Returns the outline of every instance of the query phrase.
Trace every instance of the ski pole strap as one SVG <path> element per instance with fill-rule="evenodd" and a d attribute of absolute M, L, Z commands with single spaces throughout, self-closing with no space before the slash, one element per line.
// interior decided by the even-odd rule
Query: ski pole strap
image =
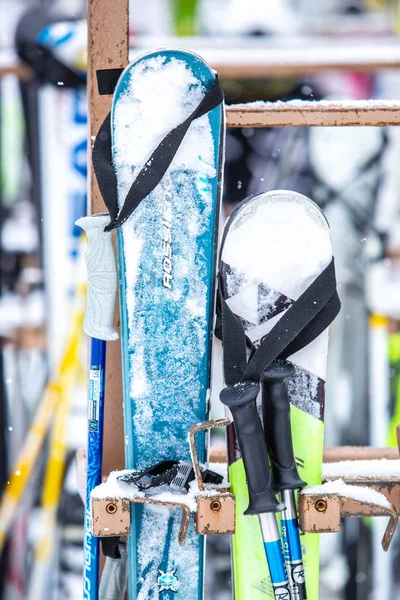
<path fill-rule="evenodd" d="M 269 333 L 264 336 L 259 346 L 247 360 L 247 344 L 244 329 L 239 319 L 231 310 L 222 295 L 220 284 L 219 289 L 219 296 L 221 315 L 221 326 L 220 330 L 223 347 L 223 361 L 225 382 L 229 386 L 233 386 L 241 382 L 250 381 L 259 382 L 263 373 L 274 360 L 287 358 L 307 345 L 316 338 L 327 328 L 340 311 L 340 301 L 337 293 L 334 263 L 333 257 L 331 262 L 313 282 L 290 307 L 279 320 Z"/>
<path fill-rule="evenodd" d="M 217 76 L 216 76 L 211 86 L 195 110 L 190 114 L 188 118 L 167 134 L 154 151 L 133 182 L 119 213 L 118 214 L 117 181 L 112 161 L 111 142 L 111 123 L 109 113 L 101 126 L 95 141 L 92 153 L 92 157 L 94 169 L 103 199 L 109 211 L 111 219 L 110 224 L 106 226 L 105 231 L 110 231 L 120 226 L 127 220 L 143 199 L 149 195 L 160 182 L 171 164 L 180 145 L 193 121 L 209 112 L 222 103 L 223 99 L 223 92 Z"/>

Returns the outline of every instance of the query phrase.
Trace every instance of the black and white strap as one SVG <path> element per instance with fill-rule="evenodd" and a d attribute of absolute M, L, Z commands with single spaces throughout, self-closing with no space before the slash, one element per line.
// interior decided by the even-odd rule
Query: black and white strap
<path fill-rule="evenodd" d="M 225 383 L 229 387 L 245 381 L 259 382 L 264 371 L 277 359 L 285 359 L 303 348 L 319 336 L 332 322 L 340 310 L 340 301 L 337 293 L 334 263 L 333 257 L 331 262 L 313 282 L 282 316 L 269 333 L 263 337 L 257 350 L 247 337 L 242 324 L 237 316 L 232 312 L 223 296 L 221 282 L 219 286 L 219 325 L 215 333 L 223 341 L 223 362 Z M 248 348 L 252 349 L 248 359 Z"/>

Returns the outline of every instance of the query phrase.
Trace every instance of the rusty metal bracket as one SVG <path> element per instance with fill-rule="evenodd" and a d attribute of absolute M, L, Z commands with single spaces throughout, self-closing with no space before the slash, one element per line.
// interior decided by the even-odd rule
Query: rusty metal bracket
<path fill-rule="evenodd" d="M 211 496 L 206 492 L 203 480 L 195 441 L 195 437 L 198 432 L 208 430 L 219 427 L 226 427 L 231 423 L 229 419 L 224 418 L 192 425 L 189 430 L 189 444 L 197 482 L 199 491 L 196 501 L 197 506 L 195 520 L 197 533 L 205 535 L 210 534 L 233 534 L 235 531 L 235 498 L 233 494 L 229 493 L 229 488 L 220 488 Z"/>
<path fill-rule="evenodd" d="M 213 534 L 232 534 L 235 530 L 235 497 L 229 492 L 229 488 L 210 488 L 205 486 L 202 475 L 195 440 L 196 433 L 218 427 L 225 427 L 231 423 L 227 418 L 195 424 L 191 427 L 188 435 L 191 455 L 199 492 L 195 495 L 196 503 L 195 521 L 197 533 L 202 535 Z M 184 546 L 191 518 L 191 512 L 189 506 L 184 502 L 164 500 L 155 495 L 149 496 L 142 495 L 134 496 L 126 497 L 110 497 L 92 498 L 91 502 L 92 516 L 92 534 L 97 537 L 118 536 L 125 536 L 130 534 L 130 527 L 131 515 L 130 506 L 131 502 L 136 503 L 164 506 L 182 510 L 182 519 L 179 534 L 179 543 Z"/>
<path fill-rule="evenodd" d="M 188 435 L 189 439 L 189 443 L 191 455 L 196 477 L 197 482 L 200 492 L 204 491 L 204 484 L 202 476 L 201 471 L 195 440 L 196 433 L 201 431 L 210 430 L 214 428 L 223 427 L 227 427 L 231 423 L 229 419 L 221 418 L 223 419 L 211 420 L 200 423 L 195 424 L 190 427 Z"/>
<path fill-rule="evenodd" d="M 303 532 L 308 533 L 339 532 L 341 527 L 341 518 L 346 517 L 389 516 L 389 522 L 382 540 L 382 547 L 386 552 L 388 550 L 398 523 L 398 515 L 394 506 L 389 504 L 368 502 L 359 500 L 343 495 L 332 493 L 323 494 L 317 493 L 306 493 L 300 493 L 299 499 L 300 517 L 300 525 Z"/>
<path fill-rule="evenodd" d="M 130 506 L 131 502 L 145 504 L 168 506 L 172 508 L 177 508 L 182 510 L 182 517 L 179 534 L 179 544 L 184 545 L 185 543 L 191 515 L 189 507 L 185 504 L 178 502 L 165 501 L 147 497 L 133 497 L 129 498 L 112 498 L 92 499 L 92 534 L 97 537 L 120 536 L 125 536 L 130 534 Z"/>

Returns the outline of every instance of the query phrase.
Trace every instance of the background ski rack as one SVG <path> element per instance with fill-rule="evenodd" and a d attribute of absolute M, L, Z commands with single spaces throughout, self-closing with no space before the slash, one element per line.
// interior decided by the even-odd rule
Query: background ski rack
<path fill-rule="evenodd" d="M 400 124 L 400 102 L 382 101 L 316 102 L 256 103 L 227 107 L 227 127 L 362 126 L 388 126 Z M 129 0 L 114 0 L 111 6 L 108 0 L 88 0 L 88 56 L 89 148 L 111 106 L 111 96 L 99 96 L 97 89 L 96 70 L 102 68 L 124 68 L 129 60 Z M 103 475 L 124 467 L 124 437 L 122 407 L 122 390 L 120 346 L 116 344 L 108 344 L 104 442 L 103 455 Z M 104 212 L 105 208 L 93 172 L 89 176 L 89 206 L 92 213 Z M 313 531 L 328 530 L 335 530 L 332 525 L 322 523 L 319 513 L 310 525 Z M 393 61 L 388 64 L 378 64 L 372 60 L 371 70 L 400 67 Z M 392 482 L 386 481 L 387 489 L 400 495 L 400 479 Z M 302 65 L 295 61 L 291 75 L 307 72 L 308 65 Z M 287 76 L 288 70 L 271 69 L 271 76 Z M 385 484 L 378 478 L 368 484 L 385 490 Z M 372 513 L 360 505 L 357 517 Z M 352 62 L 351 69 L 365 70 L 365 63 L 357 65 Z M 115 327 L 119 327 L 119 310 L 116 302 Z M 359 448 L 356 456 L 369 454 L 369 449 Z M 315 72 L 326 70 L 327 64 L 315 66 Z M 344 69 L 346 65 L 332 64 L 331 68 Z M 347 516 L 345 503 L 340 514 Z M 270 73 L 265 65 L 264 77 Z M 331 453 L 340 452 L 340 449 L 331 449 Z M 400 502 L 396 502 L 396 510 L 400 508 Z M 385 454 L 386 449 L 376 451 Z M 136 3 L 130 2 L 133 9 Z M 306 508 L 302 505 L 301 514 Z"/>

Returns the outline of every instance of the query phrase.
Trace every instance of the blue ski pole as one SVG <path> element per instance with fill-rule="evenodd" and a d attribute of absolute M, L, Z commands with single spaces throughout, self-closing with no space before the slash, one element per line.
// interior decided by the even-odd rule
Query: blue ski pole
<path fill-rule="evenodd" d="M 244 382 L 233 386 L 223 389 L 220 395 L 220 401 L 229 408 L 233 416 L 237 438 L 246 474 L 249 497 L 249 505 L 244 514 L 249 515 L 258 515 L 263 539 L 270 577 L 273 588 L 275 600 L 290 600 L 289 584 L 276 517 L 274 513 L 284 510 L 284 505 L 277 502 L 273 489 L 268 459 L 267 447 L 265 442 L 263 430 L 257 407 L 257 398 L 261 386 L 255 382 Z"/>
<path fill-rule="evenodd" d="M 101 214 L 81 218 L 75 223 L 86 232 L 88 240 L 86 255 L 88 282 L 87 304 L 84 321 L 84 332 L 91 337 L 90 378 L 88 424 L 87 471 L 85 515 L 84 530 L 84 600 L 97 600 L 99 587 L 100 544 L 98 538 L 91 536 L 91 525 L 90 496 L 92 489 L 101 483 L 102 471 L 105 371 L 106 367 L 106 342 L 118 339 L 118 334 L 112 326 L 117 282 L 116 267 L 112 244 L 112 234 L 103 230 L 110 221 L 109 215 Z"/>
<path fill-rule="evenodd" d="M 294 375 L 295 371 L 294 367 L 290 362 L 275 360 L 263 374 L 262 385 L 262 400 L 264 431 L 272 468 L 275 489 L 279 491 L 285 507 L 281 515 L 281 527 L 284 555 L 288 574 L 292 600 L 306 600 L 307 597 L 299 530 L 294 492 L 307 484 L 299 477 L 294 456 L 290 418 L 290 404 L 287 387 L 287 380 Z"/>

